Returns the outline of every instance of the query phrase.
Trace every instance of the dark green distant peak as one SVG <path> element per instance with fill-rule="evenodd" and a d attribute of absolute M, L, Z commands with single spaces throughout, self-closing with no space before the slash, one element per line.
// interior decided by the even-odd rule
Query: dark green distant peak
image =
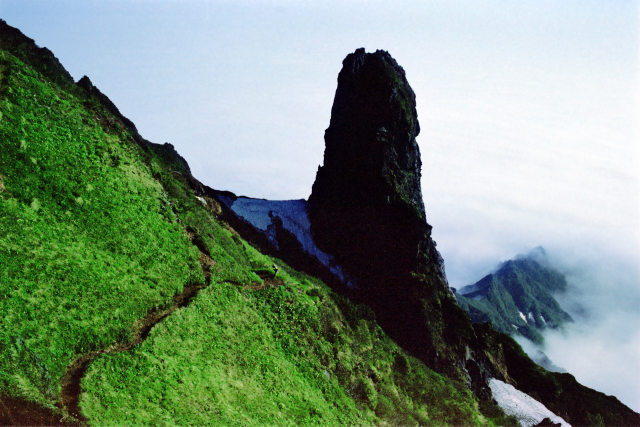
<path fill-rule="evenodd" d="M 466 286 L 455 292 L 458 304 L 468 312 L 473 322 L 491 322 L 496 329 L 508 334 L 518 333 L 538 343 L 542 342 L 541 330 L 560 327 L 564 322 L 572 320 L 570 315 L 563 310 L 553 296 L 556 293 L 565 291 L 567 286 L 566 277 L 552 267 L 545 249 L 539 246 L 525 255 L 521 255 L 501 263 L 493 273 L 487 275 L 474 284 Z"/>

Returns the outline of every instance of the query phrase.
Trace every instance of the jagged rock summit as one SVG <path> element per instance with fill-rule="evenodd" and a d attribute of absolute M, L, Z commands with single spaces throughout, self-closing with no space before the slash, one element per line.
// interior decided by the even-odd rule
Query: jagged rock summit
<path fill-rule="evenodd" d="M 396 339 L 422 359 L 447 371 L 456 370 L 464 364 L 462 337 L 473 334 L 470 324 L 456 304 L 448 289 L 442 260 L 431 237 L 431 227 L 427 222 L 420 184 L 421 170 L 420 151 L 416 140 L 419 130 L 414 93 L 407 80 L 404 71 L 387 51 L 379 50 L 370 54 L 359 48 L 345 58 L 340 72 L 329 126 L 325 133 L 324 164 L 319 168 L 309 201 L 309 217 L 314 240 L 320 249 L 333 256 L 353 285 L 353 292 L 365 303 L 372 307 L 381 323 Z"/>
<path fill-rule="evenodd" d="M 52 81 L 67 88 L 74 84 L 72 77 L 50 50 L 45 47 L 38 47 L 32 39 L 23 34 L 20 30 L 9 25 L 2 19 L 0 19 L 0 48 L 15 53 L 17 57 L 26 62 L 31 63 Z"/>
<path fill-rule="evenodd" d="M 313 234 L 320 248 L 335 255 L 337 260 L 356 281 L 369 287 L 380 285 L 387 287 L 388 281 L 407 282 L 409 272 L 423 272 L 433 260 L 439 267 L 441 279 L 445 280 L 441 260 L 430 237 L 431 227 L 427 224 L 420 183 L 421 158 L 416 138 L 420 130 L 417 118 L 415 95 L 406 78 L 404 71 L 387 51 L 379 50 L 374 53 L 366 53 L 362 47 L 344 59 L 333 104 L 330 125 L 325 134 L 324 165 L 319 168 L 309 201 Z"/>

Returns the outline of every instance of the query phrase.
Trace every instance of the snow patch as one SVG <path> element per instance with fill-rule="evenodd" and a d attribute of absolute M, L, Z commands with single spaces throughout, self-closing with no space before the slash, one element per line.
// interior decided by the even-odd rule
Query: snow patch
<path fill-rule="evenodd" d="M 535 323 L 535 319 L 533 313 L 531 312 L 528 313 L 528 318 L 531 322 Z"/>
<path fill-rule="evenodd" d="M 527 321 L 527 319 L 523 313 L 519 311 L 519 314 L 522 319 L 525 323 L 529 323 Z"/>
<path fill-rule="evenodd" d="M 316 245 L 312 237 L 310 229 L 310 222 L 308 216 L 308 205 L 305 199 L 277 201 L 239 197 L 234 201 L 229 206 L 234 213 L 247 221 L 262 232 L 277 246 L 278 242 L 275 237 L 275 228 L 272 220 L 278 216 L 282 221 L 283 228 L 292 233 L 300 243 L 304 251 L 317 259 L 342 281 L 347 282 L 341 267 L 336 265 L 332 256 L 320 250 Z"/>
<path fill-rule="evenodd" d="M 204 198 L 200 196 L 196 196 L 197 199 L 205 206 L 207 206 L 207 202 Z"/>
<path fill-rule="evenodd" d="M 493 398 L 507 415 L 511 415 L 516 417 L 522 427 L 528 427 L 536 425 L 541 422 L 544 418 L 548 418 L 554 423 L 559 423 L 564 427 L 572 427 L 566 421 L 552 412 L 541 403 L 530 396 L 518 390 L 513 386 L 491 377 L 489 384 Z"/>

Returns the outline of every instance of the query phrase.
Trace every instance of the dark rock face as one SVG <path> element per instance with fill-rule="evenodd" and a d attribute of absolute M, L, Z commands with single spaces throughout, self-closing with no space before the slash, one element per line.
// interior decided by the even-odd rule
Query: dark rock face
<path fill-rule="evenodd" d="M 541 422 L 535 425 L 534 427 L 561 427 L 562 424 L 560 423 L 554 423 L 548 418 L 544 418 Z"/>
<path fill-rule="evenodd" d="M 407 82 L 404 71 L 388 53 L 380 50 L 371 54 L 359 49 L 344 59 L 333 106 L 330 125 L 325 134 L 326 146 L 323 165 L 319 168 L 309 201 L 314 237 L 321 248 L 333 254 L 361 286 L 388 286 L 388 281 L 405 283 L 411 280 L 408 272 L 423 272 L 431 259 L 441 265 L 441 260 L 430 237 L 431 227 L 426 223 L 420 183 L 421 162 L 419 149 L 415 139 L 419 132 L 414 93 Z"/>
<path fill-rule="evenodd" d="M 309 201 L 309 213 L 314 239 L 322 251 L 332 254 L 354 284 L 355 297 L 371 306 L 383 327 L 402 345 L 432 366 L 457 376 L 464 371 L 464 337 L 473 334 L 470 322 L 456 304 L 448 288 L 441 258 L 430 236 L 431 228 L 427 223 L 420 185 L 421 162 L 419 149 L 415 139 L 419 132 L 414 93 L 408 83 L 404 71 L 387 52 L 365 53 L 364 48 L 346 56 L 340 73 L 329 127 L 325 133 L 324 165 L 319 168 Z"/>
<path fill-rule="evenodd" d="M 589 407 L 609 425 L 637 425 L 640 417 L 616 399 L 580 385 L 571 375 L 548 372 L 530 360 L 515 341 L 494 329 L 487 323 L 472 324 L 468 316 L 457 304 L 447 284 L 442 261 L 430 236 L 431 228 L 426 221 L 420 186 L 420 154 L 415 139 L 419 131 L 414 96 L 402 69 L 386 51 L 369 54 L 360 49 L 346 57 L 339 76 L 330 125 L 325 134 L 326 147 L 323 166 L 319 168 L 309 201 L 309 216 L 315 243 L 324 251 L 332 255 L 355 284 L 347 291 L 350 297 L 367 304 L 374 310 L 377 320 L 393 339 L 438 372 L 463 381 L 481 398 L 490 399 L 486 381 L 492 377 L 508 382 L 536 399 L 569 422 L 581 425 L 589 424 L 583 407 Z"/>

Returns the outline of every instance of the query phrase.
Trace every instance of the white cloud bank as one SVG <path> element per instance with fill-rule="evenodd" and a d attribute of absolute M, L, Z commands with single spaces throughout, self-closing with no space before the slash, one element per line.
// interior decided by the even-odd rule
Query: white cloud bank
<path fill-rule="evenodd" d="M 582 383 L 605 393 L 614 395 L 635 411 L 640 411 L 640 268 L 637 264 L 609 258 L 605 255 L 594 253 L 592 259 L 558 258 L 559 266 L 564 265 L 569 285 L 568 293 L 558 296 L 559 303 L 576 319 L 574 323 L 566 325 L 563 331 L 548 331 L 544 333 L 545 343 L 544 351 L 554 363 L 568 370 Z"/>
<path fill-rule="evenodd" d="M 597 390 L 615 396 L 625 404 L 636 411 L 640 411 L 640 309 L 640 267 L 629 260 L 623 260 L 597 251 L 597 247 L 591 246 L 591 251 L 579 246 L 573 254 L 563 256 L 561 252 L 551 252 L 550 257 L 555 267 L 566 275 L 568 283 L 567 292 L 556 295 L 556 299 L 575 321 L 564 325 L 563 329 L 543 331 L 544 345 L 540 347 L 523 337 L 516 338 L 526 352 L 535 358 L 540 350 L 557 366 L 573 374 L 580 383 Z"/>

